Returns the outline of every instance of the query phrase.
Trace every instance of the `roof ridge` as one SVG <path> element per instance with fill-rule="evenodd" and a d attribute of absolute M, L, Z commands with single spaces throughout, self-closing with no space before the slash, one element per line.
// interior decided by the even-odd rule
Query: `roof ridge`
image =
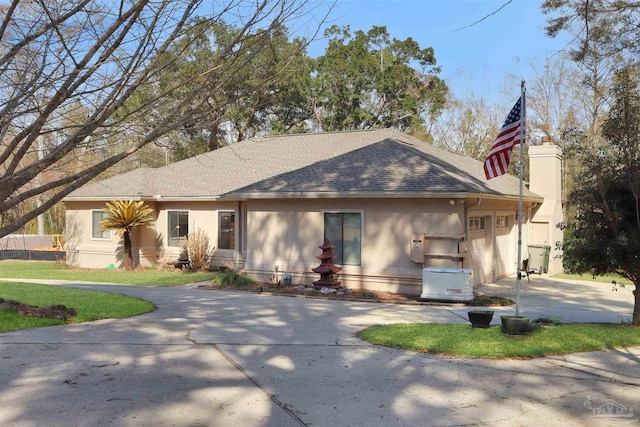
<path fill-rule="evenodd" d="M 358 133 L 377 132 L 381 131 L 394 130 L 391 128 L 372 128 L 370 129 L 364 129 L 342 130 L 330 131 L 310 132 L 306 132 L 290 134 L 282 134 L 270 135 L 258 136 L 247 139 L 242 141 L 238 141 L 238 143 L 245 141 L 252 141 L 282 138 L 293 137 L 299 136 L 302 137 L 308 137 L 316 135 L 326 135 L 349 134 Z"/>

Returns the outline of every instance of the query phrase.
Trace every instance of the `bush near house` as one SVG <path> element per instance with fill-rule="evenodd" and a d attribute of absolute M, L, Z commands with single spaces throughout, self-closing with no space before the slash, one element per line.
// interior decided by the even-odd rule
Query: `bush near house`
<path fill-rule="evenodd" d="M 187 251 L 192 270 L 198 271 L 205 270 L 208 266 L 209 259 L 211 251 L 209 248 L 209 237 L 202 229 L 198 228 L 194 231 L 189 233 L 188 236 L 186 246 Z"/>

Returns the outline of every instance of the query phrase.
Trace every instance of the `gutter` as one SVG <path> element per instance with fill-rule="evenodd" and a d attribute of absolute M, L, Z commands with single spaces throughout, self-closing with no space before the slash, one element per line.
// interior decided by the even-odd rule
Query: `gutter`
<path fill-rule="evenodd" d="M 232 200 L 236 201 L 257 200 L 290 199 L 336 199 L 340 198 L 361 199 L 371 198 L 398 199 L 422 198 L 426 197 L 436 199 L 466 199 L 473 198 L 493 200 L 494 199 L 505 200 L 518 200 L 518 195 L 509 195 L 459 192 L 455 193 L 394 193 L 372 192 L 368 193 L 324 192 L 271 192 L 273 193 L 264 192 L 262 193 L 229 193 L 219 196 L 218 200 Z M 540 202 L 542 197 L 527 197 L 522 199 L 534 203 Z"/>
<path fill-rule="evenodd" d="M 98 197 L 94 196 L 75 196 L 62 198 L 62 201 L 69 202 L 107 201 L 118 200 L 127 200 L 160 201 L 166 202 L 181 201 L 216 201 L 220 200 L 220 196 L 217 195 L 213 196 L 163 196 L 159 195 L 149 196 L 138 195 L 136 196 L 102 196 Z"/>
<path fill-rule="evenodd" d="M 197 196 L 165 196 L 159 195 L 115 196 L 78 196 L 64 197 L 63 201 L 83 202 L 94 201 L 108 201 L 122 199 L 169 202 L 192 201 L 237 201 L 260 200 L 305 199 L 409 199 L 421 198 L 444 199 L 469 199 L 473 198 L 491 200 L 518 200 L 518 195 L 509 195 L 478 193 L 467 193 L 463 192 L 451 193 L 395 193 L 373 192 L 366 193 L 326 192 L 276 192 L 268 193 L 228 193 L 221 195 Z M 538 204 L 543 201 L 543 197 L 523 197 L 523 201 L 530 203 Z M 477 206 L 479 202 L 466 208 Z"/>

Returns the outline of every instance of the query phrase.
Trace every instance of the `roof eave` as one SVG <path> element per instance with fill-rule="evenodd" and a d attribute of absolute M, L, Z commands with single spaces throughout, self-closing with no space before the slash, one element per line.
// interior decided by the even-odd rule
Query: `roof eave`
<path fill-rule="evenodd" d="M 151 197 L 139 196 L 119 196 L 115 197 L 111 196 L 67 196 L 62 199 L 63 202 L 80 202 L 101 201 L 124 200 L 147 200 Z"/>
<path fill-rule="evenodd" d="M 457 192 L 424 192 L 420 193 L 412 192 L 396 192 L 392 193 L 386 192 L 323 192 L 262 192 L 258 193 L 231 193 L 220 196 L 219 200 L 237 201 L 256 200 L 279 199 L 307 199 L 311 198 L 315 199 L 320 198 L 328 199 L 347 198 L 361 199 L 368 198 L 402 199 L 415 198 L 427 198 L 442 199 L 447 198 L 462 199 L 477 198 L 498 200 L 499 199 L 518 200 L 518 196 L 495 194 L 479 193 Z M 541 197 L 523 197 L 523 202 L 534 203 L 541 203 L 544 199 Z"/>
<path fill-rule="evenodd" d="M 138 196 L 68 196 L 63 199 L 64 202 L 79 202 L 100 201 L 123 200 L 132 200 L 155 201 L 169 202 L 182 201 L 214 201 L 219 200 L 220 196 L 216 195 L 210 196 L 166 196 L 158 195 L 148 196 L 140 195 Z"/>

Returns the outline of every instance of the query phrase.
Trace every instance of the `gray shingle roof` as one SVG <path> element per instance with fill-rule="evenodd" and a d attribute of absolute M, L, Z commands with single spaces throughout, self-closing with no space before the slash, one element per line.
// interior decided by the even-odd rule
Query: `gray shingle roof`
<path fill-rule="evenodd" d="M 485 179 L 481 162 L 445 151 L 395 130 L 377 130 L 293 135 L 259 138 L 255 138 L 156 169 L 143 168 L 83 187 L 70 194 L 69 199 L 148 197 L 159 195 L 166 198 L 248 197 L 298 195 L 309 193 L 317 195 L 338 193 L 342 195 L 439 194 L 464 193 L 518 196 L 518 178 L 511 176 L 502 176 L 489 181 Z M 537 199 L 541 198 L 525 189 L 524 197 Z"/>

